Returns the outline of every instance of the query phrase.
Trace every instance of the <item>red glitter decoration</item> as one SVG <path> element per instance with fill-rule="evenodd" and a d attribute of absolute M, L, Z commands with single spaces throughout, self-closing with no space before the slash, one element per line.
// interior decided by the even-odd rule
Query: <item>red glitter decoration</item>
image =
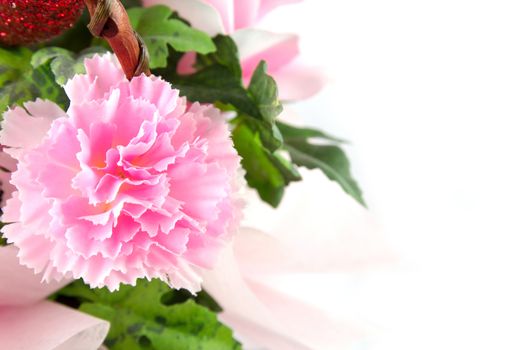
<path fill-rule="evenodd" d="M 84 7 L 84 0 L 50 0 L 46 1 L 38 0 L 0 0 L 0 43 L 7 45 L 25 45 L 44 41 L 60 34 L 64 31 L 72 27 L 81 14 Z"/>

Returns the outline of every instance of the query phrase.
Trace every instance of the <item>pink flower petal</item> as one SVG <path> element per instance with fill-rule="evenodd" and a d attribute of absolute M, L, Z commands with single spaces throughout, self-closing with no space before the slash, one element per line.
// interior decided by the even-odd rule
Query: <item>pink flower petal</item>
<path fill-rule="evenodd" d="M 33 305 L 14 307 L 0 307 L 0 337 L 4 349 L 58 350 L 74 349 L 79 350 L 93 350 L 98 348 L 102 343 L 109 330 L 109 323 L 58 304 L 47 301 L 43 301 Z"/>
<path fill-rule="evenodd" d="M 260 0 L 259 16 L 259 20 L 261 18 L 274 9 L 279 6 L 288 4 L 301 2 L 303 0 Z"/>
<path fill-rule="evenodd" d="M 259 9 L 261 0 L 233 0 L 234 5 L 234 14 L 235 18 L 234 25 L 234 29 L 236 30 L 251 26 L 259 19 Z"/>
<path fill-rule="evenodd" d="M 45 298 L 57 290 L 69 283 L 69 280 L 65 280 L 59 283 L 55 282 L 48 283 L 42 282 L 42 275 L 38 275 L 26 267 L 20 265 L 17 257 L 18 249 L 12 245 L 5 247 L 0 247 L 0 305 L 17 305 L 30 304 Z"/>
<path fill-rule="evenodd" d="M 326 84 L 327 79 L 321 68 L 312 67 L 306 66 L 294 59 L 294 61 L 284 66 L 279 70 L 272 72 L 272 77 L 276 80 L 279 90 L 279 97 L 285 101 L 295 101 L 307 99 L 319 93 Z"/>
<path fill-rule="evenodd" d="M 102 56 L 96 55 L 85 60 L 85 65 L 87 74 L 83 75 L 77 75 L 68 81 L 64 87 L 72 105 L 82 104 L 87 101 L 102 99 L 111 92 L 111 88 L 121 82 L 127 80 L 115 56 L 108 54 Z"/>
<path fill-rule="evenodd" d="M 268 69 L 270 73 L 278 70 L 290 62 L 299 55 L 298 36 L 291 34 L 278 34 L 266 31 L 254 29 L 245 29 L 237 31 L 233 34 L 233 38 L 238 46 L 243 68 L 243 77 L 249 78 L 261 60 L 267 61 Z"/>
<path fill-rule="evenodd" d="M 93 116 L 97 116 L 97 119 L 107 122 L 114 116 L 119 105 L 120 97 L 120 90 L 113 90 L 108 99 L 100 100 L 90 100 L 78 105 L 71 105 L 68 111 L 68 115 L 76 128 L 81 129 L 86 135 L 90 135 L 90 127 L 93 121 Z"/>
<path fill-rule="evenodd" d="M 171 84 L 161 79 L 152 78 L 142 75 L 132 80 L 129 84 L 129 90 L 130 96 L 132 96 L 136 99 L 144 99 L 155 105 L 160 115 L 168 115 L 174 111 L 180 103 L 179 98 L 179 91 L 172 89 Z"/>
<path fill-rule="evenodd" d="M 177 67 L 177 73 L 181 75 L 187 75 L 195 73 L 197 71 L 194 66 L 196 62 L 197 58 L 197 53 L 195 52 L 188 52 L 183 55 L 179 61 Z"/>
<path fill-rule="evenodd" d="M 231 32 L 234 28 L 234 4 L 232 0 L 206 0 L 206 2 L 216 9 L 219 13 L 222 19 L 226 32 Z M 246 1 L 252 1 L 248 0 Z"/>
<path fill-rule="evenodd" d="M 348 279 L 351 273 L 392 258 L 377 232 L 377 228 L 368 212 L 350 197 L 343 193 L 336 184 L 327 180 L 317 171 L 303 171 L 304 182 L 291 185 L 278 211 L 256 201 L 249 208 L 245 224 L 265 230 L 265 232 L 244 227 L 234 240 L 233 247 L 222 254 L 213 271 L 204 274 L 204 288 L 217 300 L 224 310 L 220 318 L 234 329 L 236 336 L 248 346 L 283 349 L 346 349 L 365 334 L 364 330 L 355 326 L 362 323 L 354 318 L 350 302 L 333 304 L 331 308 L 317 297 L 325 292 L 326 285 L 338 283 L 338 288 L 332 290 L 333 298 L 347 299 L 350 292 L 347 287 L 340 284 L 341 280 Z M 330 230 L 325 230 L 329 221 Z M 325 205 L 333 202 L 337 205 Z"/>
<path fill-rule="evenodd" d="M 52 102 L 38 99 L 34 102 L 29 102 L 25 104 L 27 111 L 21 107 L 17 107 L 4 113 L 4 119 L 1 124 L 0 139 L 0 144 L 9 148 L 4 150 L 15 157 L 20 155 L 20 148 L 28 150 L 38 145 L 47 133 L 53 120 L 65 116 L 65 114 L 57 105 Z M 38 112 L 36 115 L 31 114 L 31 111 Z"/>
<path fill-rule="evenodd" d="M 161 5 L 167 5 L 191 23 L 193 27 L 200 29 L 213 36 L 217 34 L 229 34 L 236 30 L 253 26 L 258 21 L 268 13 L 277 7 L 282 5 L 302 1 L 300 0 L 142 0 L 144 6 Z"/>
<path fill-rule="evenodd" d="M 276 212 L 259 201 L 252 201 L 245 211 L 244 225 L 265 232 L 264 234 L 252 231 L 248 234 L 240 235 L 236 243 L 239 248 L 238 254 L 242 254 L 243 267 L 252 272 L 279 273 L 297 273 L 314 272 L 318 273 L 335 272 L 345 273 L 354 272 L 372 264 L 383 263 L 392 259 L 388 248 L 379 234 L 381 230 L 370 212 L 342 191 L 335 182 L 327 180 L 319 169 L 312 171 L 300 171 L 304 181 L 293 184 L 287 188 L 287 193 Z M 264 254 L 259 254 L 251 248 L 254 241 L 258 242 L 256 246 L 266 247 L 273 252 L 271 258 Z M 274 256 L 282 256 L 286 259 L 272 261 Z M 337 203 L 337 205 L 325 206 L 321 203 Z M 330 230 L 326 230 L 326 222 L 330 222 Z M 319 259 L 311 259 L 311 255 L 316 255 Z M 296 245 L 298 241 L 302 242 L 300 246 Z M 294 230 L 290 229 L 293 224 Z"/>

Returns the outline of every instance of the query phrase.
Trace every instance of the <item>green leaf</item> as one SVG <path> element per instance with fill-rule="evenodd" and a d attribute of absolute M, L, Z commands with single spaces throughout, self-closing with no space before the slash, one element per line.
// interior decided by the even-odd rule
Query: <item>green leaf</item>
<path fill-rule="evenodd" d="M 212 65 L 201 70 L 196 73 L 189 76 L 181 76 L 172 80 L 173 86 L 181 91 L 181 95 L 185 96 L 192 101 L 198 101 L 204 103 L 213 103 L 220 102 L 234 106 L 237 110 L 248 115 L 252 115 L 259 116 L 259 111 L 241 84 L 232 74 L 227 68 L 221 65 Z"/>
<path fill-rule="evenodd" d="M 3 86 L 8 83 L 16 80 L 22 76 L 31 59 L 32 52 L 29 49 L 21 47 L 10 49 L 5 49 L 0 47 L 0 86 Z"/>
<path fill-rule="evenodd" d="M 196 63 L 197 72 L 190 75 L 177 75 L 175 71 L 161 70 L 161 75 L 172 82 L 176 88 L 180 90 L 182 95 L 193 101 L 224 104 L 233 106 L 239 114 L 267 122 L 267 128 L 271 130 L 276 116 L 282 111 L 282 107 L 278 99 L 277 86 L 273 78 L 266 74 L 266 64 L 262 61 L 254 73 L 248 90 L 243 85 L 241 68 L 236 45 L 230 37 L 219 35 L 212 40 L 217 48 L 216 52 L 206 55 L 199 55 Z"/>
<path fill-rule="evenodd" d="M 241 349 L 241 345 L 233 338 L 232 331 L 217 320 L 216 314 L 192 300 L 183 298 L 179 300 L 167 302 L 165 296 L 179 292 L 171 290 L 165 283 L 158 280 L 149 281 L 139 280 L 135 287 L 122 285 L 119 291 L 111 293 L 106 289 L 97 289 L 91 290 L 79 280 L 75 282 L 61 291 L 62 295 L 79 297 L 83 302 L 80 307 L 81 311 L 109 321 L 111 326 L 105 345 L 111 350 L 168 349 L 195 350 L 236 350 Z"/>
<path fill-rule="evenodd" d="M 151 68 L 166 67 L 168 54 L 168 45 L 178 52 L 187 52 L 194 51 L 203 54 L 207 54 L 216 50 L 215 46 L 209 36 L 203 32 L 190 27 L 181 20 L 170 18 L 173 13 L 171 9 L 166 6 L 161 5 L 145 8 L 133 8 L 128 10 L 128 14 L 132 25 L 135 29 L 142 37 L 149 51 Z"/>
<path fill-rule="evenodd" d="M 261 61 L 254 72 L 249 85 L 248 90 L 259 110 L 262 119 L 270 123 L 274 122 L 276 117 L 282 112 L 283 108 L 281 103 L 278 98 L 278 89 L 275 80 L 267 74 L 267 64 L 263 61 Z"/>
<path fill-rule="evenodd" d="M 366 206 L 361 190 L 356 182 L 353 178 L 350 171 L 350 162 L 344 151 L 338 145 L 328 144 L 316 144 L 311 142 L 311 138 L 323 139 L 326 141 L 332 141 L 339 142 L 340 140 L 314 129 L 294 127 L 283 123 L 279 123 L 279 127 L 284 137 L 284 147 L 289 153 L 293 163 L 299 166 L 303 166 L 309 169 L 320 169 L 330 179 L 338 183 L 346 193 L 350 195 L 363 205 Z"/>
<path fill-rule="evenodd" d="M 278 120 L 277 125 L 281 132 L 281 133 L 286 135 L 287 140 L 292 141 L 301 141 L 305 139 L 312 139 L 310 138 L 322 139 L 330 141 L 337 143 L 346 143 L 347 141 L 327 134 L 319 130 L 311 128 L 301 128 L 292 126 L 279 121 Z"/>
<path fill-rule="evenodd" d="M 25 48 L 18 48 L 8 49 L 0 48 L 0 113 L 3 113 L 8 107 L 39 98 L 52 100 L 63 107 L 67 104 L 67 99 L 63 90 L 55 81 L 54 76 L 50 69 L 49 65 L 42 65 L 35 69 L 31 65 L 32 52 Z"/>
<path fill-rule="evenodd" d="M 283 143 L 283 138 L 281 133 L 279 129 L 275 123 L 263 121 L 245 115 L 241 115 L 241 119 L 253 132 L 258 134 L 265 148 L 266 148 L 271 152 L 275 151 L 282 147 Z"/>
<path fill-rule="evenodd" d="M 234 130 L 232 136 L 235 146 L 242 159 L 242 164 L 246 172 L 246 179 L 250 187 L 257 189 L 258 193 L 262 199 L 274 207 L 277 207 L 281 201 L 284 194 L 285 187 L 292 181 L 300 181 L 301 177 L 295 169 L 292 164 L 277 154 L 270 151 L 264 147 L 259 134 L 253 131 L 250 127 L 243 123 L 239 123 Z"/>
<path fill-rule="evenodd" d="M 107 51 L 106 49 L 99 47 L 91 47 L 76 54 L 63 48 L 55 47 L 45 47 L 35 52 L 32 57 L 31 61 L 31 65 L 36 68 L 49 63 L 50 68 L 55 77 L 55 80 L 59 85 L 64 86 L 66 82 L 76 74 L 81 74 L 85 73 L 84 60 L 98 53 L 103 53 Z"/>
<path fill-rule="evenodd" d="M 168 79 L 180 90 L 182 95 L 188 97 L 188 100 L 209 103 L 220 103 L 226 105 L 231 105 L 236 111 L 253 117 L 258 119 L 262 119 L 257 106 L 243 85 L 242 80 L 242 73 L 237 50 L 236 44 L 230 37 L 219 35 L 212 39 L 217 50 L 211 54 L 198 56 L 196 66 L 198 70 L 195 74 L 178 76 L 175 70 L 165 70 L 161 72 L 162 76 Z"/>
<path fill-rule="evenodd" d="M 216 47 L 216 51 L 207 55 L 199 55 L 196 68 L 201 68 L 216 64 L 220 65 L 228 69 L 233 78 L 242 86 L 242 68 L 239 59 L 239 55 L 237 47 L 235 43 L 231 37 L 223 35 L 217 35 L 213 40 L 214 44 Z"/>

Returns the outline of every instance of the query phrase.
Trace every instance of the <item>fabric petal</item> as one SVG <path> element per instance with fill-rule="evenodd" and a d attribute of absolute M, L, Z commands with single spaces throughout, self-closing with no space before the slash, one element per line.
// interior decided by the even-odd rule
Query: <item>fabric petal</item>
<path fill-rule="evenodd" d="M 268 67 L 268 72 L 274 72 L 290 62 L 299 55 L 299 39 L 297 35 L 289 34 L 279 34 L 257 29 L 245 29 L 235 32 L 232 36 L 238 46 L 244 77 L 250 77 L 261 60 L 267 61 Z"/>
<path fill-rule="evenodd" d="M 85 60 L 85 65 L 87 74 L 81 75 L 76 75 L 66 83 L 65 88 L 66 93 L 70 99 L 71 105 L 81 104 L 87 101 L 102 99 L 110 92 L 112 88 L 116 86 L 121 82 L 126 80 L 125 75 L 120 66 L 115 56 L 108 53 L 101 56 L 97 55 Z"/>
<path fill-rule="evenodd" d="M 48 283 L 42 282 L 42 274 L 35 274 L 32 270 L 20 265 L 17 255 L 19 250 L 13 246 L 7 246 L 5 247 L 0 247 L 0 305 L 17 305 L 30 304 L 43 299 L 54 292 L 66 285 L 71 281 L 67 280 L 60 282 L 55 281 Z"/>
<path fill-rule="evenodd" d="M 257 200 L 249 201 L 244 213 L 245 215 L 244 226 L 257 229 L 244 231 L 236 242 L 245 267 L 250 266 L 251 271 L 265 271 L 269 273 L 284 272 L 320 272 L 354 272 L 372 264 L 380 264 L 393 259 L 388 248 L 380 235 L 381 229 L 370 212 L 341 190 L 337 184 L 327 179 L 320 170 L 300 170 L 303 181 L 291 184 L 277 211 Z M 264 250 L 273 252 L 271 257 L 256 252 L 252 247 L 254 241 Z M 271 261 L 280 255 L 287 258 L 283 260 L 278 259 Z"/>
<path fill-rule="evenodd" d="M 48 101 L 38 99 L 34 102 L 29 102 L 25 104 L 26 109 L 20 107 L 16 107 L 4 113 L 4 119 L 1 123 L 0 138 L 0 144 L 9 148 L 4 150 L 14 156 L 20 155 L 19 149 L 23 149 L 26 151 L 35 147 L 40 143 L 48 131 L 53 121 L 58 118 L 66 116 L 65 112 L 60 109 L 55 103 Z M 33 115 L 31 111 L 38 113 Z"/>
<path fill-rule="evenodd" d="M 105 321 L 55 303 L 43 301 L 33 305 L 0 307 L 0 337 L 3 349 L 59 350 L 93 350 L 98 348 L 102 343 L 109 330 L 109 323 Z"/>
<path fill-rule="evenodd" d="M 306 298 L 295 290 L 289 288 L 290 283 L 280 283 L 264 274 L 258 275 L 247 274 L 243 268 L 245 263 L 243 259 L 247 254 L 237 255 L 238 247 L 234 244 L 234 249 L 223 253 L 213 271 L 205 273 L 203 287 L 222 307 L 224 311 L 220 316 L 221 320 L 234 329 L 235 335 L 256 347 L 262 347 L 272 349 L 345 349 L 365 334 L 349 320 L 333 316 L 321 306 L 317 304 L 319 294 L 323 293 L 325 289 L 324 279 L 314 274 L 306 276 L 307 283 L 303 288 L 309 293 L 314 290 L 315 298 Z M 273 252 L 261 247 L 271 259 Z M 335 295 L 347 295 L 348 291 L 343 291 Z M 290 275 L 286 275 L 285 282 L 289 282 Z M 255 247 L 258 242 L 254 241 L 250 246 Z M 276 260 L 283 257 L 273 256 Z"/>
<path fill-rule="evenodd" d="M 206 2 L 212 6 L 218 11 L 221 16 L 223 23 L 227 33 L 234 31 L 234 0 L 206 0 Z M 247 1 L 254 1 L 252 0 L 244 0 Z"/>
<path fill-rule="evenodd" d="M 259 19 L 259 13 L 260 4 L 261 0 L 234 0 L 234 29 L 236 30 L 251 26 Z"/>
<path fill-rule="evenodd" d="M 295 101 L 307 99 L 319 93 L 326 84 L 327 78 L 320 68 L 306 66 L 294 60 L 293 62 L 272 73 L 272 77 L 276 80 L 278 86 L 280 99 L 286 101 Z"/>
<path fill-rule="evenodd" d="M 260 0 L 261 4 L 260 3 L 259 14 L 259 19 L 261 18 L 277 7 L 279 6 L 288 4 L 301 2 L 303 0 Z"/>
<path fill-rule="evenodd" d="M 243 228 L 235 238 L 231 249 L 225 251 L 214 269 L 204 275 L 204 287 L 225 310 L 220 319 L 232 327 L 239 338 L 254 346 L 279 349 L 346 349 L 366 334 L 368 326 L 353 312 L 357 306 L 347 299 L 352 287 L 351 274 L 392 259 L 378 232 L 378 228 L 370 214 L 353 199 L 341 191 L 336 184 L 327 180 L 320 171 L 302 171 L 303 182 L 290 185 L 278 212 L 257 200 L 249 204 L 245 224 L 258 229 Z M 327 286 L 331 286 L 331 299 L 345 299 L 345 304 L 328 303 L 318 296 L 326 292 Z"/>
<path fill-rule="evenodd" d="M 155 105 L 161 115 L 167 115 L 174 111 L 179 101 L 179 91 L 172 89 L 170 83 L 152 76 L 148 77 L 144 75 L 134 78 L 129 84 L 129 89 L 130 95 L 137 99 L 144 99 Z"/>

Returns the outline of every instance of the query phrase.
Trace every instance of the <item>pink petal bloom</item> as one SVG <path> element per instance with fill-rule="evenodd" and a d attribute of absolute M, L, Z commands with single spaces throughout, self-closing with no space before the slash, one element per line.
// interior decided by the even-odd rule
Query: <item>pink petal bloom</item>
<path fill-rule="evenodd" d="M 93 287 L 105 286 L 116 290 L 120 283 L 134 284 L 137 278 L 160 278 L 174 287 L 197 291 L 200 287 L 200 268 L 211 268 L 221 248 L 235 230 L 240 217 L 238 174 L 240 161 L 231 141 L 227 124 L 217 109 L 196 103 L 188 107 L 184 98 L 166 82 L 159 78 L 142 76 L 127 81 L 114 56 L 108 54 L 85 61 L 87 74 L 76 76 L 66 84 L 66 90 L 71 102 L 67 114 L 51 102 L 38 101 L 25 104 L 25 109 L 18 107 L 5 113 L 0 134 L 0 143 L 8 147 L 4 150 L 18 160 L 18 168 L 12 175 L 11 182 L 17 189 L 4 209 L 3 222 L 13 222 L 3 228 L 4 236 L 18 247 L 20 262 L 38 272 L 43 271 L 46 280 L 70 276 L 82 279 Z"/>
<path fill-rule="evenodd" d="M 299 100 L 309 98 L 321 90 L 325 83 L 326 78 L 320 69 L 306 65 L 301 62 L 299 47 L 299 36 L 292 34 L 280 34 L 252 28 L 259 20 L 276 7 L 288 3 L 298 2 L 301 0 L 142 0 L 145 6 L 157 5 L 161 4 L 166 5 L 176 11 L 196 28 L 204 31 L 211 35 L 222 34 L 230 34 L 238 46 L 245 84 L 247 83 L 260 60 L 265 60 L 268 64 L 268 73 L 275 78 L 279 87 L 279 95 L 282 100 Z M 192 74 L 196 56 L 193 52 L 183 58 L 178 68 L 180 74 Z"/>
<path fill-rule="evenodd" d="M 267 61 L 268 69 L 268 73 L 276 80 L 279 90 L 279 98 L 286 101 L 293 101 L 305 99 L 313 96 L 321 90 L 325 84 L 326 78 L 321 69 L 309 66 L 302 62 L 300 55 L 299 42 L 299 37 L 294 34 L 279 34 L 257 29 L 245 29 L 235 32 L 232 36 L 238 47 L 243 73 L 243 79 L 246 85 L 248 84 L 254 71 L 261 60 Z"/>
<path fill-rule="evenodd" d="M 0 247 L 0 336 L 2 349 L 56 350 L 61 349 L 90 350 L 97 349 L 102 343 L 109 330 L 109 323 L 58 304 L 43 299 L 68 283 L 69 281 L 46 283 L 41 282 L 42 276 L 36 275 L 31 270 L 19 265 L 17 257 L 17 249 L 11 245 L 7 247 Z"/>
<path fill-rule="evenodd" d="M 369 332 L 371 327 L 356 314 L 360 301 L 353 297 L 355 287 L 351 281 L 364 270 L 391 261 L 392 257 L 378 232 L 378 227 L 369 213 L 358 203 L 346 194 L 333 182 L 327 181 L 322 173 L 317 171 L 302 171 L 304 181 L 291 184 L 277 212 L 255 200 L 247 206 L 245 225 L 234 239 L 233 245 L 221 257 L 214 270 L 206 273 L 204 279 L 204 287 L 225 310 L 218 317 L 232 328 L 237 338 L 242 341 L 245 349 L 298 350 L 352 349 L 354 344 Z"/>
<path fill-rule="evenodd" d="M 201 29 L 211 35 L 222 34 L 231 34 L 236 30 L 253 26 L 268 13 L 278 6 L 290 3 L 300 2 L 302 0 L 142 0 L 144 6 L 163 5 L 169 6 L 177 11 L 179 15 L 189 21 L 193 27 Z"/>

